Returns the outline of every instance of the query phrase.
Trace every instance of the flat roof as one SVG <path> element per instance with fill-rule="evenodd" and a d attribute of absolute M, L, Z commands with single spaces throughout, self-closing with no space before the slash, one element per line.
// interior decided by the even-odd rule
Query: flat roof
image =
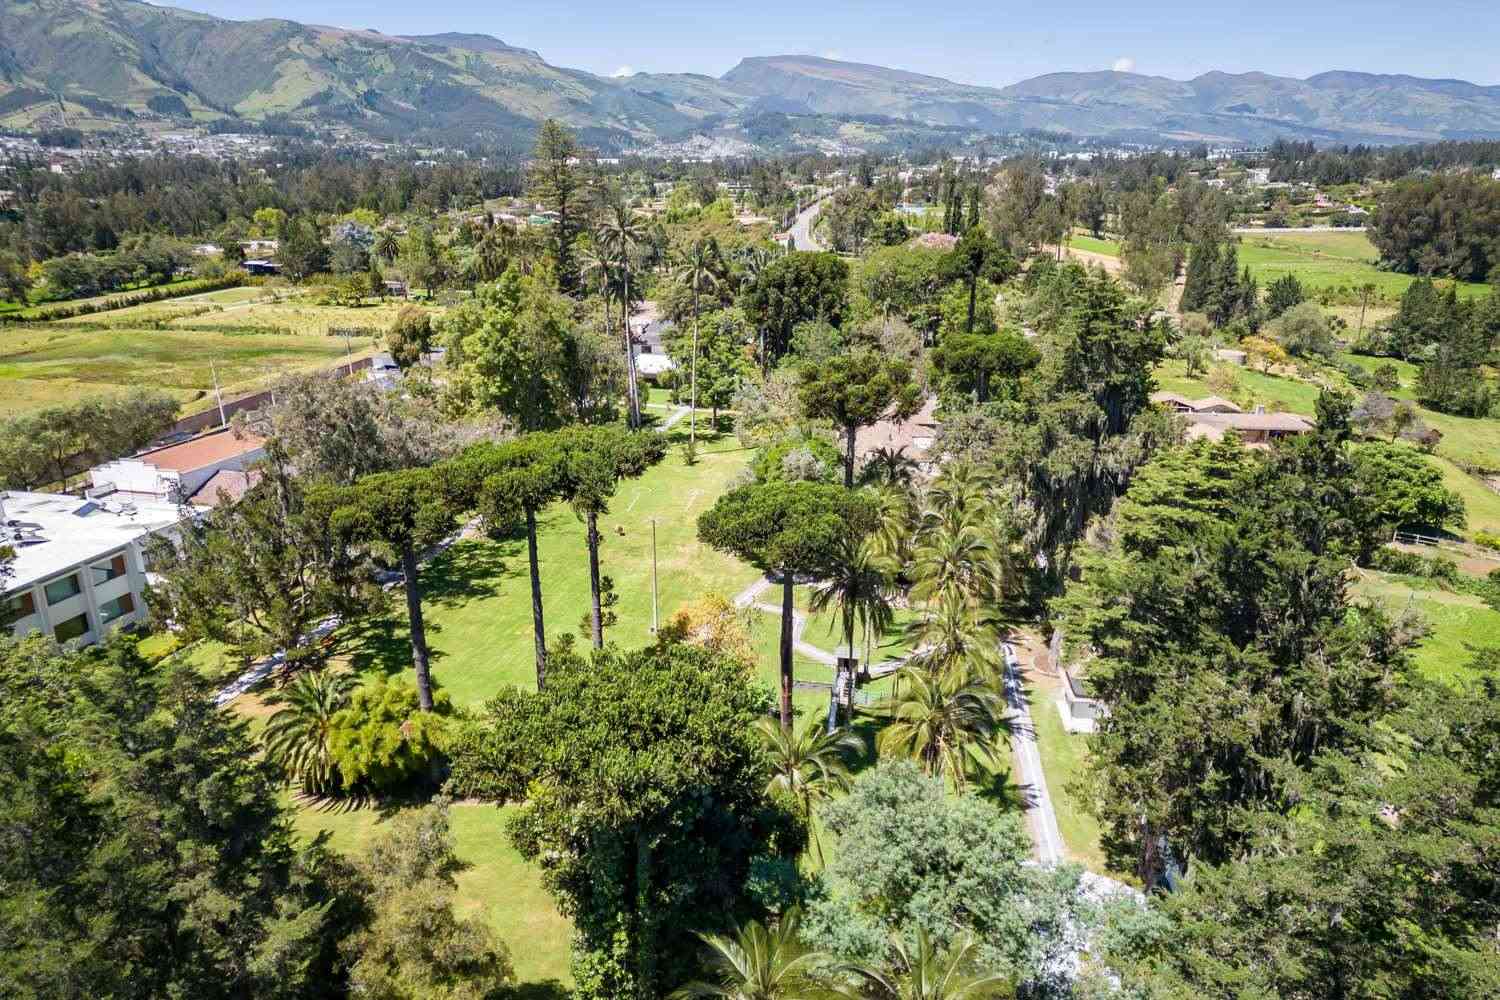
<path fill-rule="evenodd" d="M 233 430 L 228 429 L 199 436 L 184 442 L 141 453 L 134 458 L 158 468 L 180 472 L 189 472 L 263 448 L 266 439 L 252 434 L 237 436 Z"/>
<path fill-rule="evenodd" d="M 122 503 L 105 500 L 89 500 L 64 495 L 6 491 L 0 494 L 0 503 L 3 507 L 3 538 L 16 549 L 10 577 L 0 589 L 4 594 L 50 579 L 73 566 L 114 553 L 144 534 L 170 527 L 184 518 L 180 506 L 159 501 L 132 500 Z M 12 532 L 21 529 L 23 538 L 34 537 L 41 541 L 11 540 Z"/>

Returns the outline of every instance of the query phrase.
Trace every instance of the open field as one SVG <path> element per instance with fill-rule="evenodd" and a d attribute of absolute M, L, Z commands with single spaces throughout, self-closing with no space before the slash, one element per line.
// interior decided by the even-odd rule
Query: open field
<path fill-rule="evenodd" d="M 214 365 L 225 394 L 248 391 L 287 371 L 328 368 L 352 353 L 357 359 L 373 352 L 373 334 L 388 326 L 399 306 L 393 303 L 354 308 L 315 305 L 300 297 L 282 301 L 261 301 L 268 293 L 258 289 L 234 288 L 189 298 L 132 307 L 77 320 L 0 328 L 0 416 L 22 413 L 88 395 L 113 393 L 144 386 L 163 390 L 181 401 L 188 412 L 211 405 Z M 346 340 L 328 334 L 329 328 L 366 328 L 371 334 Z"/>
<path fill-rule="evenodd" d="M 1364 232 L 1321 232 L 1304 233 L 1242 234 L 1238 252 L 1240 265 L 1248 266 L 1263 288 L 1285 274 L 1293 274 L 1310 290 L 1344 287 L 1355 289 L 1367 283 L 1375 285 L 1379 298 L 1392 301 L 1399 298 L 1413 280 L 1412 276 L 1378 269 L 1378 251 Z M 1459 282 L 1459 294 L 1468 297 L 1486 294 L 1486 285 Z"/>
<path fill-rule="evenodd" d="M 1381 605 L 1394 615 L 1410 609 L 1420 614 L 1432 631 L 1412 651 L 1413 662 L 1420 673 L 1437 680 L 1451 680 L 1472 676 L 1468 666 L 1473 656 L 1472 649 L 1500 646 L 1500 613 L 1490 608 L 1477 596 L 1445 590 L 1428 580 L 1416 580 L 1373 571 L 1362 571 L 1353 589 L 1354 594 Z"/>

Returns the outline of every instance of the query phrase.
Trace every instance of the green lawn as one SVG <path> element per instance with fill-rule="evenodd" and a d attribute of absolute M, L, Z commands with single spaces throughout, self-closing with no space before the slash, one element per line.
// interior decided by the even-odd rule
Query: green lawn
<path fill-rule="evenodd" d="M 1394 615 L 1409 609 L 1418 612 L 1429 625 L 1432 632 L 1413 649 L 1414 664 L 1420 672 L 1433 679 L 1446 680 L 1470 676 L 1468 665 L 1472 658 L 1472 648 L 1500 646 L 1500 613 L 1490 608 L 1477 596 L 1444 590 L 1426 581 L 1415 582 L 1374 571 L 1362 571 L 1360 579 L 1353 588 L 1354 594 L 1385 606 Z"/>
<path fill-rule="evenodd" d="M 1097 873 L 1110 874 L 1100 844 L 1100 828 L 1096 820 L 1084 811 L 1080 802 L 1068 789 L 1068 785 L 1085 768 L 1087 748 L 1086 737 L 1080 734 L 1069 734 L 1064 727 L 1056 705 L 1057 689 L 1040 685 L 1033 681 L 1027 687 L 1030 709 L 1047 788 L 1053 804 L 1061 836 L 1071 858 Z"/>
<path fill-rule="evenodd" d="M 1076 233 L 1070 237 L 1067 245 L 1073 248 L 1110 256 L 1119 256 L 1121 252 L 1121 245 L 1119 241 L 1110 239 L 1099 239 L 1083 233 Z"/>
<path fill-rule="evenodd" d="M 1293 273 L 1308 289 L 1357 288 L 1367 283 L 1374 285 L 1382 299 L 1397 300 L 1414 277 L 1377 268 L 1379 254 L 1364 232 L 1311 232 L 1307 233 L 1241 234 L 1238 255 L 1241 266 L 1248 266 L 1263 288 L 1278 277 Z M 1459 282 L 1460 295 L 1475 296 L 1486 294 L 1486 285 Z"/>
<path fill-rule="evenodd" d="M 551 897 L 542 886 L 539 871 L 516 852 L 505 833 L 505 818 L 512 808 L 472 803 L 455 803 L 449 812 L 459 860 L 466 866 L 457 875 L 456 911 L 462 916 L 483 915 L 510 950 L 519 983 L 536 984 L 544 997 L 546 985 L 555 984 L 560 997 L 563 985 L 570 984 L 570 922 L 559 913 Z M 380 832 L 393 814 L 390 810 L 369 806 L 359 808 L 327 810 L 304 807 L 296 811 L 295 824 L 298 833 L 309 838 L 326 831 L 334 848 L 350 856 L 358 853 Z"/>

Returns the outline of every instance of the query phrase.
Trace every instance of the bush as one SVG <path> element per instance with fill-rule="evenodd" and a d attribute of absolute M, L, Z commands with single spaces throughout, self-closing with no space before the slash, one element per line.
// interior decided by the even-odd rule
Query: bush
<path fill-rule="evenodd" d="M 1369 567 L 1382 572 L 1441 581 L 1455 585 L 1460 579 L 1460 572 L 1456 562 L 1440 557 L 1427 557 L 1419 554 L 1381 546 L 1375 550 Z"/>
<path fill-rule="evenodd" d="M 1393 391 L 1400 388 L 1399 372 L 1395 365 L 1389 362 L 1384 362 L 1375 369 L 1372 378 L 1373 387 L 1388 391 Z"/>
<path fill-rule="evenodd" d="M 1475 533 L 1474 537 L 1474 541 L 1477 545 L 1494 550 L 1500 550 L 1500 534 L 1480 530 Z"/>
<path fill-rule="evenodd" d="M 795 430 L 780 439 L 760 449 L 751 464 L 751 468 L 758 482 L 797 481 L 834 482 L 841 476 L 842 457 L 837 447 L 825 438 L 800 430 Z"/>
<path fill-rule="evenodd" d="M 247 284 L 247 277 L 242 273 L 236 272 L 218 277 L 176 283 L 119 295 L 104 301 L 75 303 L 0 314 L 0 322 L 44 322 L 69 319 L 162 301 L 183 296 L 237 287 Z"/>
<path fill-rule="evenodd" d="M 416 687 L 406 680 L 389 683 L 382 678 L 355 691 L 348 705 L 330 720 L 329 749 L 345 789 L 363 788 L 384 793 L 402 788 L 422 778 L 434 777 L 445 747 L 451 701 L 446 692 L 434 692 L 434 711 L 421 712 Z"/>

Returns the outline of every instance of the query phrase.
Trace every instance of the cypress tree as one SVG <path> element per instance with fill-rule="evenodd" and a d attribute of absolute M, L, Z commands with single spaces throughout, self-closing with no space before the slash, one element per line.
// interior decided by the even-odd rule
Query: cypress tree
<path fill-rule="evenodd" d="M 1181 305 L 1183 311 L 1193 312 L 1204 311 L 1209 307 L 1219 263 L 1219 252 L 1217 242 L 1206 239 L 1198 242 L 1193 248 L 1189 256 Z"/>

